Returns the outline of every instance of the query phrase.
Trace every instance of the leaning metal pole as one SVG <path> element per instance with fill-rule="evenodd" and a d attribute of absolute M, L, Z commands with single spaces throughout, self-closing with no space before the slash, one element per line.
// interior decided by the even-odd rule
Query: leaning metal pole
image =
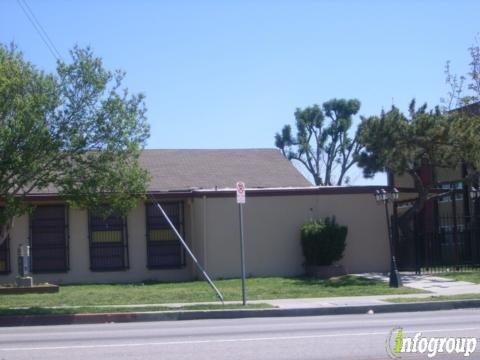
<path fill-rule="evenodd" d="M 190 256 L 200 272 L 215 292 L 220 301 L 224 304 L 224 298 L 220 291 L 215 285 L 209 276 L 200 264 L 193 253 L 188 246 L 185 241 L 171 221 L 162 207 L 159 202 L 153 199 L 156 205 L 174 232 L 184 248 Z"/>
<path fill-rule="evenodd" d="M 398 270 L 395 257 L 393 241 L 391 225 L 391 220 L 389 215 L 388 206 L 388 201 L 386 200 L 384 201 L 388 233 L 389 242 L 391 258 L 390 265 L 390 269 L 389 286 L 397 288 L 402 286 L 401 278 Z"/>

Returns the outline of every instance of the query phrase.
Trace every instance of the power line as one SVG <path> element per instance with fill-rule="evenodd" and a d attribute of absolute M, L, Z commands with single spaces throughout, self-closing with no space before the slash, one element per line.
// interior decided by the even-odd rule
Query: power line
<path fill-rule="evenodd" d="M 62 57 L 49 36 L 29 6 L 26 0 L 17 0 L 17 2 L 28 19 L 52 55 L 56 60 L 61 60 Z"/>
<path fill-rule="evenodd" d="M 35 21 L 45 36 L 54 50 L 58 57 L 59 58 L 61 59 L 62 57 L 60 53 L 46 31 L 41 24 L 30 7 L 27 2 L 27 0 L 22 0 L 24 4 L 25 5 Z"/>
<path fill-rule="evenodd" d="M 26 9 L 26 7 L 22 4 L 21 0 L 17 0 L 17 2 L 21 8 L 27 18 L 30 22 L 41 39 L 47 47 L 50 52 L 55 59 L 59 61 L 59 58 L 52 47 L 38 27 L 31 15 L 30 15 Z"/>

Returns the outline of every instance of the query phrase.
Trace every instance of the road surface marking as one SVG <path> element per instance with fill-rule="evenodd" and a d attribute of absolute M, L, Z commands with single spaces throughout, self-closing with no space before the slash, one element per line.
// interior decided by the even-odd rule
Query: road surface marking
<path fill-rule="evenodd" d="M 347 333 L 327 334 L 292 336 L 267 337 L 249 338 L 216 339 L 198 340 L 176 341 L 155 342 L 141 343 L 113 344 L 83 345 L 57 346 L 33 347 L 0 348 L 0 351 L 27 351 L 50 350 L 86 349 L 104 348 L 127 347 L 157 346 L 168 345 L 179 345 L 202 344 L 219 343 L 242 342 L 267 341 L 290 340 L 295 340 L 338 337 L 363 336 L 384 335 L 387 333 L 383 331 L 381 332 Z M 424 333 L 435 332 L 469 331 L 476 330 L 480 330 L 480 326 L 473 328 L 439 329 L 428 329 L 420 331 Z M 405 331 L 405 333 L 411 333 L 418 332 L 417 330 L 413 331 Z"/>

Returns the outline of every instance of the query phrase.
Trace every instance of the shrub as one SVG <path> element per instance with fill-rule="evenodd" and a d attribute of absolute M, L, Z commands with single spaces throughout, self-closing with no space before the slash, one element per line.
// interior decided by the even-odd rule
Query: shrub
<path fill-rule="evenodd" d="M 312 220 L 302 225 L 301 230 L 301 238 L 302 248 L 306 261 L 306 265 L 326 266 L 330 265 L 334 262 L 340 260 L 343 256 L 346 245 L 347 227 L 337 224 L 334 217 L 320 220 Z"/>

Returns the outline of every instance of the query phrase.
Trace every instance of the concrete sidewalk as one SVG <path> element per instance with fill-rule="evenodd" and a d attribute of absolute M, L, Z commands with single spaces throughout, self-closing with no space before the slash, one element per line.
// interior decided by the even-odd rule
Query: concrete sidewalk
<path fill-rule="evenodd" d="M 394 298 L 427 298 L 433 296 L 444 296 L 480 293 L 480 285 L 467 282 L 427 275 L 402 274 L 402 281 L 405 286 L 424 291 L 426 293 L 394 295 L 381 295 L 341 297 L 303 298 L 281 299 L 268 299 L 247 301 L 251 304 L 268 304 L 281 309 L 297 309 L 320 308 L 360 306 L 370 306 L 390 304 L 387 300 Z M 198 305 L 218 305 L 218 302 L 173 303 L 147 304 L 125 305 L 97 305 L 94 307 L 117 308 L 143 308 L 164 306 L 169 307 L 173 310 L 183 307 Z M 365 273 L 357 275 L 368 278 L 388 282 L 389 280 L 388 276 L 380 273 Z M 224 305 L 236 305 L 241 304 L 241 301 L 226 301 Z M 62 306 L 57 308 L 75 308 L 76 306 Z M 79 307 L 87 307 L 89 306 L 77 306 Z"/>
<path fill-rule="evenodd" d="M 453 279 L 445 278 L 429 275 L 421 275 L 409 273 L 402 273 L 401 276 L 404 286 L 411 287 L 419 290 L 428 291 L 436 295 L 456 295 L 476 293 L 480 293 L 480 284 L 476 284 L 463 281 L 457 281 Z M 376 273 L 365 273 L 357 275 L 368 278 L 388 282 L 389 280 L 388 275 Z"/>
<path fill-rule="evenodd" d="M 426 292 L 427 293 L 396 295 L 360 296 L 348 297 L 324 298 L 294 299 L 284 299 L 261 301 L 281 308 L 306 308 L 329 307 L 361 306 L 389 304 L 388 299 L 397 298 L 427 298 L 433 296 L 447 296 L 469 294 L 480 294 L 480 285 L 468 282 L 428 275 L 406 274 L 401 274 L 403 285 L 409 287 Z M 357 275 L 368 278 L 388 282 L 389 278 L 388 275 L 377 273 L 365 273 Z"/>

